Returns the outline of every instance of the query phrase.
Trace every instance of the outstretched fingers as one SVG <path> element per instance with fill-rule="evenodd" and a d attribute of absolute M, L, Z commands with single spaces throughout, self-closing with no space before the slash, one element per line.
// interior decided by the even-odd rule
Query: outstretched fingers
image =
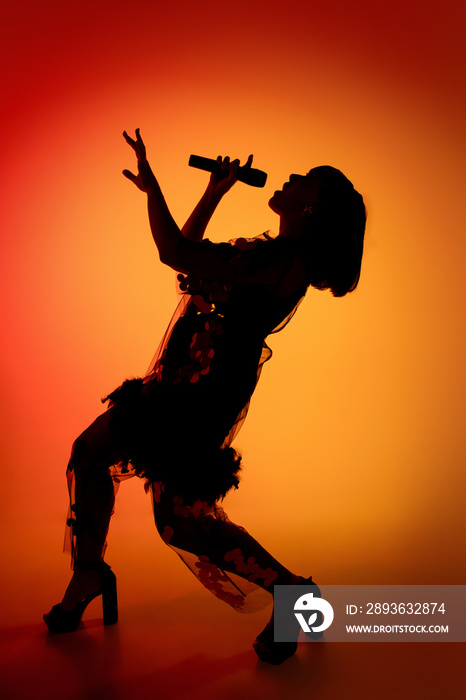
<path fill-rule="evenodd" d="M 140 128 L 135 129 L 136 139 L 131 138 L 127 132 L 123 130 L 123 135 L 127 143 L 132 147 L 136 154 L 139 160 L 145 159 L 146 155 L 146 151 L 144 143 L 140 135 Z"/>
<path fill-rule="evenodd" d="M 126 178 L 130 180 L 134 183 L 136 184 L 137 176 L 130 171 L 126 169 L 122 171 L 122 173 Z"/>
<path fill-rule="evenodd" d="M 146 153 L 146 150 L 145 145 L 140 135 L 140 129 L 138 128 L 137 127 L 135 131 L 136 135 L 136 140 L 139 150 L 144 157 L 145 157 Z"/>
<path fill-rule="evenodd" d="M 123 136 L 127 142 L 135 152 L 137 158 L 138 174 L 136 175 L 127 169 L 123 170 L 123 175 L 137 186 L 142 191 L 147 192 L 149 187 L 155 182 L 155 179 L 146 157 L 146 149 L 143 141 L 141 137 L 139 127 L 135 131 L 136 138 L 134 139 L 125 131 L 123 131 Z"/>
<path fill-rule="evenodd" d="M 134 149 L 136 148 L 136 141 L 131 138 L 126 131 L 125 129 L 123 132 L 123 135 L 128 144 Z"/>

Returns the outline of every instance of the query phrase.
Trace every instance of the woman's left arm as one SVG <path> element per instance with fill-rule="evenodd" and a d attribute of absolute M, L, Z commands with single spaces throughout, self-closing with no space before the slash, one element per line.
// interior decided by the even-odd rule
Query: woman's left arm
<path fill-rule="evenodd" d="M 234 273 L 215 250 L 215 246 L 205 248 L 195 241 L 194 231 L 197 227 L 198 234 L 205 221 L 204 230 L 216 205 L 211 209 L 214 199 L 207 207 L 207 199 L 199 203 L 199 210 L 196 214 L 197 206 L 188 222 L 188 231 L 193 230 L 193 239 L 184 235 L 174 220 L 168 208 L 159 185 L 151 169 L 146 156 L 146 150 L 138 129 L 136 129 L 136 140 L 132 139 L 125 131 L 122 135 L 135 152 L 138 165 L 138 174 L 134 175 L 130 170 L 124 170 L 123 174 L 136 185 L 139 189 L 147 194 L 150 228 L 162 262 L 178 271 L 185 272 L 195 272 L 200 276 L 228 283 L 234 282 Z M 229 176 L 218 181 L 217 197 L 226 185 L 223 180 L 233 179 L 228 189 L 236 182 L 236 171 L 231 168 Z M 203 222 L 196 225 L 196 220 Z"/>
<path fill-rule="evenodd" d="M 137 176 L 128 170 L 123 170 L 123 175 L 133 182 L 139 189 L 147 194 L 148 202 L 148 210 L 151 232 L 158 250 L 161 261 L 171 266 L 174 259 L 177 247 L 182 235 L 168 208 L 159 185 L 147 160 L 145 146 L 140 135 L 139 129 L 136 129 L 136 140 L 132 139 L 125 130 L 122 135 L 135 152 L 137 158 L 138 172 Z"/>

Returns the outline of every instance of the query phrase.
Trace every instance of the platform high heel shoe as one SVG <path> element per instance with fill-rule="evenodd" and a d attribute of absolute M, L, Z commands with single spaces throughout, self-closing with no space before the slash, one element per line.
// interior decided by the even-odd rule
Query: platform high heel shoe
<path fill-rule="evenodd" d="M 57 633 L 71 632 L 76 630 L 81 620 L 83 614 L 89 603 L 97 597 L 102 595 L 103 625 L 110 625 L 115 624 L 118 620 L 118 610 L 117 601 L 116 578 L 109 565 L 104 562 L 85 562 L 75 561 L 75 569 L 99 571 L 101 576 L 101 586 L 99 590 L 84 596 L 74 609 L 68 611 L 63 609 L 60 604 L 53 606 L 49 613 L 45 614 L 43 618 L 50 632 Z"/>
<path fill-rule="evenodd" d="M 300 628 L 296 627 L 296 641 L 274 642 L 274 623 L 272 619 L 257 637 L 253 644 L 253 647 L 258 657 L 261 661 L 275 665 L 279 665 L 296 653 L 298 644 L 298 639 Z M 312 580 L 312 576 L 306 579 L 302 578 L 301 585 L 312 585 L 314 589 L 314 595 L 320 597 L 320 590 Z M 314 633 L 312 632 L 305 635 L 316 640 L 322 637 L 323 633 Z M 318 616 L 317 624 L 321 625 L 321 614 L 319 611 Z M 299 597 L 299 593 L 293 592 L 293 596 Z"/>

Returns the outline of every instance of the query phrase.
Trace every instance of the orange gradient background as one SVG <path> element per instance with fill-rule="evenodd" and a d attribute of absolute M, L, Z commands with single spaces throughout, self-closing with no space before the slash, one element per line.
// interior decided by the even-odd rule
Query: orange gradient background
<path fill-rule="evenodd" d="M 59 596 L 70 572 L 60 553 L 66 509 L 65 469 L 72 441 L 102 410 L 100 400 L 126 377 L 144 374 L 177 302 L 173 272 L 160 263 L 148 228 L 145 197 L 121 175 L 122 168 L 134 168 L 134 159 L 120 132 L 140 127 L 151 162 L 176 221 L 182 225 L 202 193 L 208 176 L 187 166 L 189 155 L 253 157 L 255 166 L 269 172 L 264 191 L 238 184 L 220 206 L 206 234 L 213 241 L 277 230 L 277 218 L 267 207 L 267 199 L 289 176 L 328 162 L 344 171 L 366 198 L 368 225 L 361 281 L 357 291 L 341 300 L 311 289 L 290 327 L 269 340 L 275 357 L 264 368 L 247 420 L 235 443 L 243 453 L 244 471 L 240 490 L 225 499 L 225 510 L 289 568 L 327 583 L 464 583 L 465 508 L 464 389 L 465 142 L 464 43 L 465 7 L 461 0 L 429 1 L 318 0 L 167 3 L 87 0 L 76 3 L 22 1 L 2 10 L 3 81 L 1 194 L 3 319 L 1 420 L 3 436 L 2 532 L 3 590 L 23 602 L 4 613 L 7 624 L 42 613 Z M 122 603 L 134 596 L 176 598 L 196 588 L 197 582 L 158 537 L 140 480 L 121 485 L 107 557 L 119 574 Z"/>

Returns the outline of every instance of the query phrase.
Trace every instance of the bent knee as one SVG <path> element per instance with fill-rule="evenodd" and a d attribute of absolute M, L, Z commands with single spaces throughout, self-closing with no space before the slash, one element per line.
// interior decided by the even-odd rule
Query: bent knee
<path fill-rule="evenodd" d="M 81 471 L 90 461 L 90 452 L 88 444 L 83 433 L 73 442 L 69 461 L 67 471 L 73 470 L 77 472 Z"/>
<path fill-rule="evenodd" d="M 122 457 L 114 441 L 113 435 L 110 429 L 110 416 L 108 411 L 100 416 L 85 430 L 77 437 L 72 446 L 70 459 L 68 469 L 82 469 L 98 463 L 102 466 L 108 467 L 122 461 Z"/>

